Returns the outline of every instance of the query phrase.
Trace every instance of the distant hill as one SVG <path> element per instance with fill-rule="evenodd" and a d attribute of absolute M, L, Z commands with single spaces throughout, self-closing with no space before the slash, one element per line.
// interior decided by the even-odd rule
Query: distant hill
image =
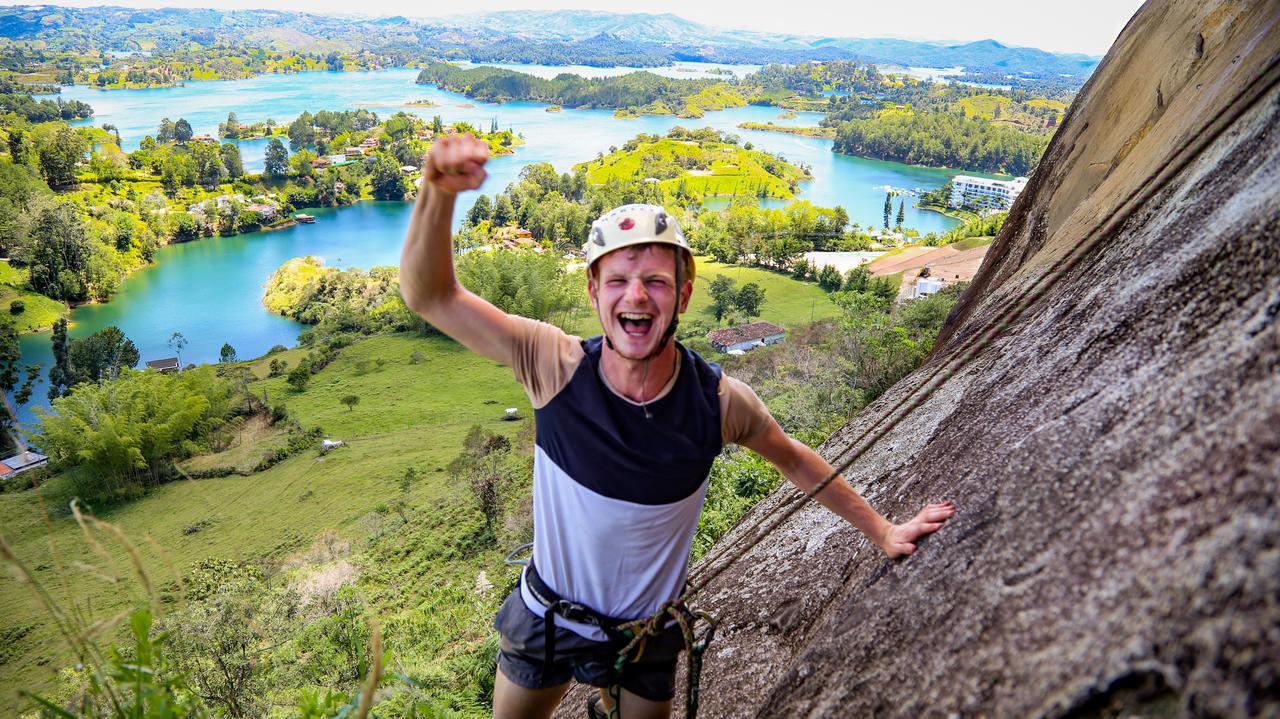
<path fill-rule="evenodd" d="M 963 67 L 969 72 L 1056 77 L 1087 77 L 1098 60 L 1084 55 L 1057 54 L 1031 48 L 1010 48 L 992 39 L 957 45 L 900 40 L 805 36 L 715 28 L 669 14 L 617 13 L 586 11 L 507 11 L 434 18 L 379 17 L 357 18 L 272 10 L 150 9 L 98 7 L 0 6 L 0 39 L 43 42 L 49 49 L 87 52 L 140 50 L 179 51 L 226 44 L 312 52 L 371 50 L 411 56 L 425 54 L 484 62 L 657 66 L 679 61 L 740 63 L 801 62 L 812 60 L 853 59 L 880 64 L 932 67 Z"/>
<path fill-rule="evenodd" d="M 652 43 L 672 48 L 699 48 L 702 55 L 733 55 L 729 48 L 807 54 L 803 59 L 857 59 L 873 63 L 940 68 L 963 67 L 973 72 L 1000 71 L 1011 73 L 1053 73 L 1071 75 L 1091 72 L 1100 58 L 1079 54 L 1052 53 L 1034 48 L 1010 47 L 990 39 L 961 44 L 934 43 L 884 38 L 865 39 L 768 33 L 717 28 L 686 20 L 673 14 L 617 13 L 569 10 L 565 11 L 504 11 L 435 18 L 431 22 L 446 26 L 489 31 L 551 41 L 580 41 L 603 35 L 637 43 Z"/>

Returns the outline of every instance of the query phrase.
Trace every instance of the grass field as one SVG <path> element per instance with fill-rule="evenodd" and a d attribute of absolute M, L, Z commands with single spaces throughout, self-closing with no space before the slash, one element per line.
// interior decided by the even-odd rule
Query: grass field
<path fill-rule="evenodd" d="M 292 369 L 307 351 L 295 348 L 246 362 L 256 380 L 249 387 L 272 404 L 283 402 L 306 428 L 322 427 L 325 437 L 344 440 L 348 446 L 323 455 L 311 448 L 257 474 L 166 484 L 134 502 L 96 512 L 131 536 L 155 584 L 165 584 L 203 559 L 223 559 L 273 566 L 304 555 L 320 535 L 333 532 L 353 546 L 352 562 L 359 567 L 359 583 L 405 671 L 415 677 L 438 677 L 446 683 L 474 669 L 474 656 L 491 656 L 488 620 L 515 572 L 500 561 L 505 548 L 466 549 L 479 521 L 469 490 L 444 470 L 461 449 L 463 437 L 475 423 L 512 437 L 522 423 L 503 421 L 504 409 L 515 406 L 523 417 L 532 416 L 529 402 L 508 368 L 483 359 L 445 338 L 398 334 L 372 337 L 348 346 L 299 393 L 288 386 L 283 377 L 267 378 L 270 359 L 280 359 Z M 66 478 L 54 478 L 38 490 L 0 494 L 0 532 L 57 601 L 95 618 L 109 617 L 146 601 L 123 550 L 107 541 L 108 560 L 94 555 L 69 513 Z M 6 577 L 0 588 L 0 703 L 13 707 L 16 689 L 52 691 L 57 670 L 74 662 L 29 588 Z M 705 287 L 718 274 L 760 284 L 767 292 L 762 318 L 788 327 L 833 315 L 838 311 L 818 286 L 765 270 L 722 265 L 702 259 L 689 317 L 712 323 Z M 190 468 L 250 467 L 264 451 L 283 442 L 280 432 L 251 419 L 223 453 L 189 459 Z M 399 481 L 411 467 L 418 478 L 409 494 L 400 494 Z M 408 514 L 388 513 L 388 506 L 404 500 Z M 351 410 L 339 400 L 352 393 L 361 399 Z M 599 331 L 594 320 L 583 317 L 584 334 Z M 475 590 L 482 571 L 494 589 Z"/>
<path fill-rule="evenodd" d="M 70 315 L 68 308 L 62 303 L 30 290 L 27 268 L 13 268 L 8 261 L 0 261 L 0 316 L 13 323 L 17 332 L 22 334 L 49 330 L 57 319 Z M 26 308 L 20 313 L 15 314 L 9 309 L 14 300 L 21 300 Z"/>

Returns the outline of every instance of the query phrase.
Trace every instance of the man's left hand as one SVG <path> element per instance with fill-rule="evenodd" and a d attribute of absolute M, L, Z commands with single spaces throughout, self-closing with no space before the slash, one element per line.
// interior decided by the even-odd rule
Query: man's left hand
<path fill-rule="evenodd" d="M 955 507 L 950 501 L 928 505 L 912 519 L 906 523 L 890 526 L 881 543 L 881 548 L 893 560 L 913 554 L 916 549 L 916 542 L 921 538 L 938 530 L 950 518 L 955 514 Z"/>

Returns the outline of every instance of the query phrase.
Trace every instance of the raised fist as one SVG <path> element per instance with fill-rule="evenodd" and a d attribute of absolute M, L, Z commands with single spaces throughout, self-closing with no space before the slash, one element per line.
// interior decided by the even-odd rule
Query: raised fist
<path fill-rule="evenodd" d="M 469 134 L 443 136 L 435 141 L 423 164 L 423 179 L 442 190 L 452 193 L 478 189 L 488 175 L 483 168 L 489 157 L 488 143 Z"/>

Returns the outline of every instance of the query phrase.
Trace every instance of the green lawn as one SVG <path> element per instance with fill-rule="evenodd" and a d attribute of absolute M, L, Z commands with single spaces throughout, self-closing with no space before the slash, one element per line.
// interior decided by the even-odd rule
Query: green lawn
<path fill-rule="evenodd" d="M 14 323 L 16 331 L 20 334 L 45 331 L 49 330 L 57 319 L 70 315 L 69 311 L 63 303 L 32 291 L 28 283 L 29 271 L 25 268 L 17 268 L 10 265 L 8 261 L 0 261 L 0 316 Z M 14 300 L 21 300 L 24 304 L 24 311 L 14 314 L 10 308 Z"/>

